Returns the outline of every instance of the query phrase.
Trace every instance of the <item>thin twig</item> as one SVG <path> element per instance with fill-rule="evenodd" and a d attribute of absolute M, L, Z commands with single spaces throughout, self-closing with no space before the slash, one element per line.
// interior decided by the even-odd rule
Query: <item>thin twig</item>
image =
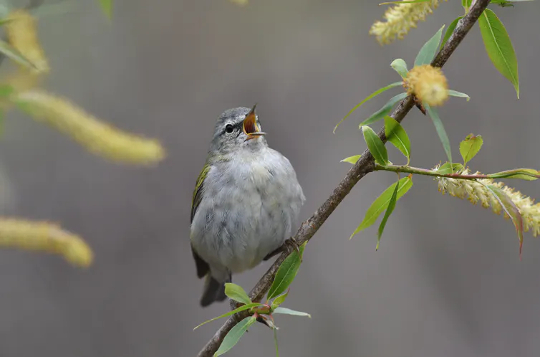
<path fill-rule="evenodd" d="M 472 180 L 481 179 L 491 179 L 490 175 L 480 174 L 470 174 L 449 173 L 447 174 L 438 172 L 435 170 L 431 170 L 420 168 L 413 167 L 405 165 L 389 165 L 383 166 L 375 163 L 374 171 L 387 171 L 399 173 L 408 173 L 428 176 L 449 178 L 458 179 Z M 531 177 L 535 177 L 532 174 Z"/>
<path fill-rule="evenodd" d="M 373 156 L 366 150 L 357 162 L 335 189 L 331 195 L 315 213 L 307 221 L 303 222 L 294 238 L 299 245 L 308 242 L 356 184 L 361 179 L 375 168 Z M 489 4 L 490 0 L 477 0 L 466 15 L 460 20 L 453 33 L 445 45 L 432 62 L 432 66 L 442 67 L 446 62 Z M 248 316 L 249 312 L 243 312 L 230 317 L 198 354 L 198 357 L 210 357 L 215 353 L 226 335 L 239 321 Z M 287 251 L 283 252 L 250 292 L 250 296 L 253 301 L 260 301 L 268 290 L 280 265 L 291 252 L 289 247 Z M 398 106 L 391 115 L 396 121 L 401 122 L 409 111 L 413 108 L 415 101 L 413 96 L 408 96 Z M 386 143 L 385 130 L 380 130 L 379 137 Z"/>

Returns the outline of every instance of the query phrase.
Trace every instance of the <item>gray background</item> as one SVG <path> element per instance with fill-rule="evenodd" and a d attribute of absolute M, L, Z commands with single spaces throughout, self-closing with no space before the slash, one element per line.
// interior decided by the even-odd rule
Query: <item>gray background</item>
<path fill-rule="evenodd" d="M 383 104 L 390 94 L 372 101 L 332 135 L 333 126 L 348 110 L 375 89 L 399 79 L 388 64 L 399 56 L 411 64 L 420 46 L 443 24 L 462 14 L 459 1 L 446 2 L 404 40 L 382 48 L 368 33 L 371 23 L 383 15 L 377 1 L 254 0 L 244 9 L 223 0 L 117 0 L 113 24 L 109 24 L 93 1 L 85 0 L 70 15 L 42 17 L 40 24 L 41 37 L 53 69 L 45 87 L 72 100 L 119 127 L 161 139 L 168 150 L 168 159 L 153 170 L 115 165 L 92 156 L 57 132 L 14 112 L 7 116 L 0 145 L 2 214 L 55 221 L 85 237 L 96 253 L 95 264 L 87 271 L 74 268 L 57 256 L 0 250 L 0 357 L 194 356 L 220 324 L 214 323 L 192 332 L 193 326 L 228 309 L 227 303 L 201 309 L 198 304 L 203 282 L 197 279 L 189 247 L 189 213 L 192 188 L 203 163 L 216 117 L 226 108 L 257 104 L 270 145 L 285 154 L 294 164 L 308 200 L 301 215 L 305 220 L 327 197 L 349 168 L 341 159 L 362 152 L 365 146 L 356 124 Z M 313 314 L 313 319 L 278 318 L 282 356 L 537 356 L 540 348 L 540 285 L 538 281 L 540 243 L 527 234 L 521 263 L 518 256 L 518 243 L 511 223 L 469 203 L 440 195 L 432 179 L 417 177 L 413 189 L 399 203 L 387 227 L 380 250 L 375 253 L 376 227 L 348 241 L 371 201 L 396 178 L 390 173 L 375 173 L 363 179 L 308 245 L 303 265 L 286 305 Z M 539 3 L 528 3 L 512 9 L 496 8 L 514 41 L 520 65 L 522 98 L 518 101 L 511 85 L 492 67 L 476 27 L 444 68 L 451 87 L 469 94 L 473 100 L 451 99 L 440 112 L 458 157 L 458 142 L 471 132 L 484 135 L 484 149 L 473 162 L 474 168 L 486 172 L 521 166 L 540 167 L 536 141 L 540 126 L 536 109 L 538 105 Z M 430 168 L 445 157 L 430 120 L 414 110 L 404 123 L 413 143 L 413 165 Z M 273 356 L 272 332 L 256 325 L 230 354 L 238 356 Z M 250 289 L 269 263 L 234 278 L 236 282 Z M 538 183 L 516 183 L 523 192 L 540 198 Z M 402 162 L 399 153 L 391 149 L 393 162 Z"/>

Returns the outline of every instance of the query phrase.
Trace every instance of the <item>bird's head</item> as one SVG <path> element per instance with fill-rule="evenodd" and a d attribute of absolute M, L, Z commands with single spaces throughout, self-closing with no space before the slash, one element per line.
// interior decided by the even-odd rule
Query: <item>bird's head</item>
<path fill-rule="evenodd" d="M 255 151 L 267 145 L 258 117 L 255 111 L 255 105 L 251 109 L 243 107 L 236 108 L 227 110 L 221 114 L 216 124 L 214 134 L 212 141 L 211 150 L 223 154 L 240 149 L 246 149 Z"/>

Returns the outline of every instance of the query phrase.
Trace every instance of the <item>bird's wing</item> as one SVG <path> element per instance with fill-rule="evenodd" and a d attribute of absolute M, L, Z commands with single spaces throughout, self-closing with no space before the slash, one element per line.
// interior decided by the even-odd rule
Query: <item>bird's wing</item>
<path fill-rule="evenodd" d="M 195 188 L 193 193 L 191 209 L 191 222 L 192 222 L 198 207 L 202 199 L 202 194 L 204 187 L 204 182 L 210 170 L 210 166 L 207 162 L 203 168 L 198 178 L 197 179 Z"/>
<path fill-rule="evenodd" d="M 204 182 L 207 176 L 210 169 L 210 164 L 205 164 L 196 182 L 195 190 L 194 190 L 193 194 L 191 210 L 191 222 L 192 222 L 198 207 L 202 199 L 202 194 L 204 187 Z M 197 276 L 200 278 L 204 277 L 210 271 L 209 264 L 200 257 L 191 245 L 192 254 L 196 264 Z"/>

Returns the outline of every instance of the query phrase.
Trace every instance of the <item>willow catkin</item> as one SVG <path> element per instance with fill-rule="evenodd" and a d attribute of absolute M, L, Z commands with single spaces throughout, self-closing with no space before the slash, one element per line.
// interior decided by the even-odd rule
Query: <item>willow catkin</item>
<path fill-rule="evenodd" d="M 8 218 L 0 218 L 0 248 L 14 248 L 33 251 L 39 251 L 58 254 L 63 256 L 67 261 L 74 265 L 82 267 L 87 267 L 92 263 L 93 255 L 91 248 L 78 236 L 62 229 L 55 224 L 47 222 L 38 222 L 20 219 Z"/>
<path fill-rule="evenodd" d="M 407 90 L 409 94 L 414 94 L 423 103 L 433 106 L 439 106 L 445 103 L 449 96 L 447 80 L 440 68 L 436 68 L 430 65 L 422 65 L 415 67 L 409 71 L 406 78 L 404 78 L 404 86 Z"/>
<path fill-rule="evenodd" d="M 11 12 L 8 16 L 7 21 L 4 25 L 8 41 L 19 53 L 35 66 L 31 70 L 35 73 L 45 73 L 49 71 L 49 65 L 44 51 L 38 39 L 36 23 L 36 19 L 25 10 L 23 9 L 19 9 Z"/>
<path fill-rule="evenodd" d="M 374 23 L 370 30 L 370 34 L 376 36 L 377 41 L 381 44 L 388 44 L 394 41 L 396 38 L 401 39 L 408 33 L 411 28 L 416 28 L 418 22 L 424 21 L 427 15 L 431 13 L 438 7 L 442 0 L 429 0 L 425 2 L 396 4 L 385 11 L 384 17 L 385 21 L 378 21 Z"/>
<path fill-rule="evenodd" d="M 104 158 L 119 162 L 133 164 L 151 164 L 162 160 L 165 156 L 165 150 L 158 141 L 127 133 L 101 121 L 77 106 L 64 99 L 40 90 L 31 90 L 14 95 L 14 100 L 33 117 L 50 125 L 73 139 L 89 151 Z"/>

